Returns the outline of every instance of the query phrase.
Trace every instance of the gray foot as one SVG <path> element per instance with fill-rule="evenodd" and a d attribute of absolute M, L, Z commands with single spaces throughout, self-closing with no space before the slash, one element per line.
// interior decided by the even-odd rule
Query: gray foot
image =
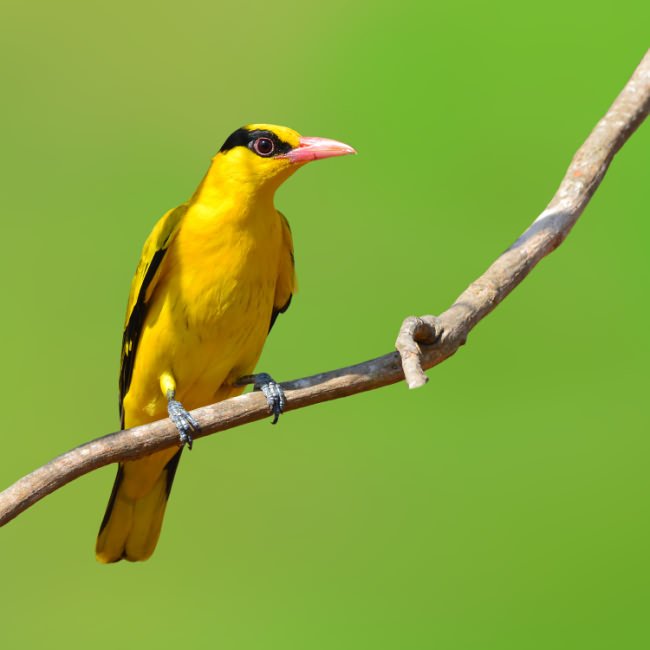
<path fill-rule="evenodd" d="M 170 392 L 167 396 L 168 400 L 168 413 L 170 418 L 175 425 L 179 433 L 180 441 L 182 446 L 186 444 L 191 451 L 193 443 L 192 433 L 197 433 L 200 429 L 199 424 L 183 406 L 180 402 L 174 399 L 174 394 Z"/>
<path fill-rule="evenodd" d="M 286 405 L 286 400 L 283 389 L 268 373 L 261 373 L 242 377 L 236 383 L 239 385 L 244 385 L 253 384 L 255 390 L 259 390 L 265 395 L 269 409 L 273 416 L 272 424 L 276 424 Z"/>

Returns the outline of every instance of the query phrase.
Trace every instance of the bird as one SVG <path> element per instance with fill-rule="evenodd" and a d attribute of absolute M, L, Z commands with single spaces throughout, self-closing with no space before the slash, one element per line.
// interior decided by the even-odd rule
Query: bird
<path fill-rule="evenodd" d="M 267 336 L 280 313 L 287 311 L 296 288 L 292 234 L 286 217 L 274 207 L 274 193 L 295 171 L 311 161 L 357 153 L 350 145 L 326 138 L 306 137 L 287 127 L 268 124 L 250 124 L 234 131 L 214 156 L 206 174 L 189 200 L 164 214 L 147 238 L 131 285 L 122 340 L 119 386 L 119 407 L 122 430 L 169 417 L 179 432 L 179 446 L 120 463 L 96 543 L 96 559 L 102 563 L 146 560 L 151 556 L 159 539 L 164 513 L 183 448 L 190 445 L 199 427 L 190 410 L 241 394 L 250 383 L 265 394 L 275 424 L 284 407 L 285 397 L 279 386 L 268 373 L 253 374 Z"/>

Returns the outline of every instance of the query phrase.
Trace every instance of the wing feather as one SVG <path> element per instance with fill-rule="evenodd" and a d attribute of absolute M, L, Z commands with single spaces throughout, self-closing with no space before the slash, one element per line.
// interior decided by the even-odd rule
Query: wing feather
<path fill-rule="evenodd" d="M 297 285 L 295 273 L 295 261 L 294 257 L 292 236 L 290 226 L 286 218 L 282 213 L 278 212 L 282 222 L 283 240 L 283 252 L 281 257 L 274 299 L 274 304 L 269 327 L 270 332 L 279 314 L 286 312 L 290 305 L 293 295 L 297 289 Z"/>
<path fill-rule="evenodd" d="M 124 426 L 123 400 L 129 389 L 139 340 L 146 317 L 149 303 L 155 289 L 165 254 L 178 229 L 179 224 L 188 207 L 186 203 L 165 214 L 158 222 L 146 241 L 132 282 L 127 309 L 122 345 L 119 384 L 119 403 L 122 426 Z"/>

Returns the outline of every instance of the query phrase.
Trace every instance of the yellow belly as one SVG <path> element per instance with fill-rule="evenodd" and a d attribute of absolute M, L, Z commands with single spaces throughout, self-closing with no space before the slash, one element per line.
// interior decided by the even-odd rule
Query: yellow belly
<path fill-rule="evenodd" d="M 232 385 L 237 378 L 253 372 L 268 333 L 282 243 L 280 224 L 275 212 L 268 215 L 254 215 L 244 224 L 240 217 L 213 219 L 214 223 L 200 213 L 188 216 L 166 255 L 164 268 L 149 307 L 137 351 L 130 388 L 124 399 L 125 425 L 129 427 L 162 418 L 167 415 L 166 400 L 159 387 L 160 375 L 170 372 L 176 381 L 176 398 L 189 410 L 240 394 L 242 389 Z"/>

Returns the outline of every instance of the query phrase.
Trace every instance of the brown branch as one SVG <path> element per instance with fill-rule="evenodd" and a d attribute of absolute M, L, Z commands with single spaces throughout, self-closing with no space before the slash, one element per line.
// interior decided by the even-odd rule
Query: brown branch
<path fill-rule="evenodd" d="M 450 308 L 439 317 L 407 318 L 401 328 L 396 346 L 399 351 L 359 364 L 283 384 L 287 397 L 287 411 L 396 383 L 405 377 L 411 389 L 422 385 L 428 380 L 423 370 L 435 366 L 456 352 L 465 341 L 470 331 L 520 283 L 539 261 L 562 243 L 594 194 L 615 154 L 650 112 L 650 52 L 648 52 L 619 96 L 576 154 L 556 194 L 548 206 L 519 239 L 492 264 L 487 271 L 467 288 Z M 107 464 L 140 457 L 178 444 L 178 433 L 169 419 L 110 434 L 75 448 L 24 477 L 0 494 L 0 526 L 5 524 L 40 499 L 78 477 Z M 251 393 L 192 411 L 202 427 L 196 438 L 268 417 L 266 401 L 260 393 Z"/>

